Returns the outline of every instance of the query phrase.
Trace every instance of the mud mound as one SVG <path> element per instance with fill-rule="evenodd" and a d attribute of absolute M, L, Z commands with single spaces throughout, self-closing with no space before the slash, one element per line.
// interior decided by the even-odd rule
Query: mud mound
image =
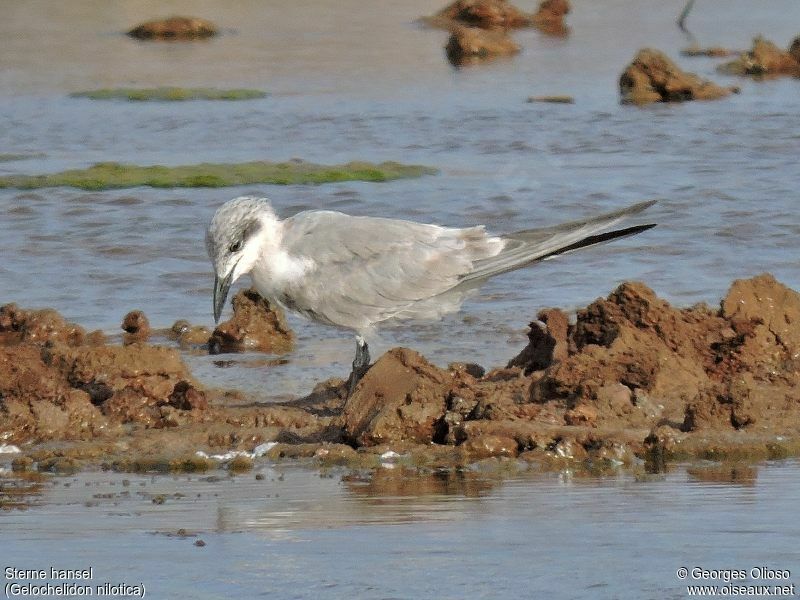
<path fill-rule="evenodd" d="M 684 72 L 662 52 L 651 49 L 644 49 L 639 51 L 633 61 L 625 70 L 618 81 L 623 103 L 645 104 L 655 102 L 678 102 L 694 100 L 712 100 L 722 98 L 738 90 L 734 88 L 725 88 L 700 78 L 694 74 Z"/>
<path fill-rule="evenodd" d="M 403 442 L 456 444 L 470 438 L 461 427 L 468 420 L 492 420 L 525 417 L 525 410 L 517 410 L 517 403 L 524 401 L 527 395 L 528 381 L 523 379 L 519 369 L 491 372 L 478 379 L 459 365 L 450 370 L 439 369 L 411 349 L 395 348 L 383 355 L 368 371 L 353 394 L 344 405 L 341 418 L 345 439 L 358 446 L 371 446 L 393 442 Z M 476 446 L 485 449 L 486 444 L 479 441 Z"/>
<path fill-rule="evenodd" d="M 752 48 L 748 51 L 743 53 L 735 60 L 720 66 L 719 70 L 724 73 L 736 75 L 762 77 L 786 75 L 800 78 L 800 36 L 792 42 L 788 51 L 784 51 L 773 43 L 760 37 L 754 39 Z"/>
<path fill-rule="evenodd" d="M 172 414 L 170 407 L 184 409 L 205 408 L 205 403 L 201 401 L 189 402 L 185 400 L 192 379 L 177 351 L 167 348 L 140 344 L 125 346 L 106 346 L 88 349 L 82 348 L 53 347 L 43 351 L 44 362 L 56 368 L 59 373 L 74 388 L 86 392 L 91 403 L 99 408 L 103 414 L 114 422 L 166 426 L 172 426 L 178 416 Z M 196 394 L 203 395 L 197 389 Z"/>
<path fill-rule="evenodd" d="M 548 367 L 533 374 L 530 400 L 566 409 L 565 424 L 576 424 L 576 412 L 582 414 L 587 425 L 619 425 L 621 420 L 625 426 L 648 427 L 654 418 L 679 424 L 683 421 L 685 404 L 714 388 L 704 371 L 704 364 L 713 362 L 701 346 L 721 341 L 725 322 L 709 310 L 701 308 L 685 311 L 673 309 L 644 285 L 635 283 L 622 285 L 605 300 L 599 300 L 577 314 L 577 322 L 560 342 L 569 347 L 568 357 L 554 358 Z M 525 365 L 526 371 L 532 371 L 541 365 L 542 361 Z M 541 344 L 532 337 L 535 349 Z"/>
<path fill-rule="evenodd" d="M 175 339 L 183 347 L 207 345 L 211 338 L 212 332 L 204 326 L 194 326 L 185 319 L 179 319 L 173 324 L 168 333 L 169 337 Z"/>
<path fill-rule="evenodd" d="M 69 345 L 80 345 L 87 341 L 87 336 L 85 330 L 76 324 L 67 322 L 61 315 L 52 309 L 32 310 L 22 310 L 15 304 L 11 303 L 0 307 L 0 343 L 24 343 L 41 344 L 45 342 L 59 342 Z M 102 334 L 96 331 L 91 337 L 89 341 L 97 341 L 102 340 Z"/>
<path fill-rule="evenodd" d="M 204 19 L 189 17 L 174 16 L 169 18 L 145 22 L 128 31 L 126 35 L 143 40 L 186 40 L 207 38 L 217 34 L 217 27 L 212 23 Z"/>
<path fill-rule="evenodd" d="M 565 35 L 569 31 L 563 20 L 570 11 L 569 0 L 543 0 L 534 14 L 524 13 L 506 0 L 457 0 L 433 16 L 423 18 L 422 21 L 432 26 L 453 30 L 458 27 L 504 30 L 528 27 L 536 27 L 546 34 Z"/>
<path fill-rule="evenodd" d="M 0 347 L 0 430 L 6 439 L 15 444 L 31 441 L 88 439 L 106 432 L 112 433 L 113 429 L 103 414 L 92 404 L 88 393 L 72 387 L 58 371 L 43 362 L 40 349 L 30 345 L 23 345 L 14 347 Z"/>
<path fill-rule="evenodd" d="M 539 6 L 537 11 L 532 18 L 532 23 L 540 30 L 545 33 L 562 36 L 568 33 L 569 29 L 564 22 L 564 17 L 570 12 L 571 8 L 568 0 L 543 0 Z"/>
<path fill-rule="evenodd" d="M 145 341 L 149 338 L 151 331 L 149 321 L 144 313 L 140 310 L 134 310 L 125 315 L 121 327 L 125 333 L 124 338 L 124 343 L 128 344 L 138 342 Z"/>
<path fill-rule="evenodd" d="M 209 349 L 212 354 L 231 352 L 257 351 L 278 354 L 289 352 L 293 348 L 294 336 L 287 324 L 282 310 L 278 307 L 273 307 L 268 300 L 261 297 L 254 289 L 243 290 L 236 294 L 232 301 L 234 313 L 232 319 L 217 326 L 209 341 Z"/>
<path fill-rule="evenodd" d="M 454 27 L 445 49 L 448 59 L 453 65 L 462 65 L 502 56 L 508 56 L 516 54 L 521 50 L 520 46 L 510 38 L 504 30 L 488 30 L 475 27 Z"/>
<path fill-rule="evenodd" d="M 703 306 L 676 310 L 641 283 L 625 283 L 607 297 L 578 312 L 577 321 L 564 336 L 563 326 L 543 334 L 546 324 L 536 324 L 531 328 L 530 345 L 511 363 L 523 366 L 532 378 L 530 400 L 557 412 L 563 407 L 565 424 L 584 424 L 595 426 L 654 427 L 667 425 L 677 430 L 690 431 L 710 427 L 725 430 L 739 430 L 754 426 L 784 433 L 797 430 L 800 406 L 794 399 L 800 384 L 798 365 L 800 353 L 800 296 L 766 274 L 752 279 L 736 281 L 717 311 Z M 569 347 L 568 356 L 557 357 L 553 351 L 552 338 Z M 551 354 L 551 364 L 541 370 L 546 355 Z"/>
<path fill-rule="evenodd" d="M 65 321 L 54 311 L 24 311 L 13 305 L 0 307 L 2 342 L 0 349 L 0 428 L 5 438 L 15 442 L 88 439 L 116 434 L 123 423 L 136 423 L 154 426 L 168 426 L 192 411 L 205 408 L 203 393 L 196 386 L 176 350 L 139 344 L 123 346 L 108 346 L 99 342 L 96 336 L 85 336 L 82 329 Z"/>
<path fill-rule="evenodd" d="M 521 11 L 506 0 L 457 0 L 427 20 L 430 24 L 448 27 L 459 24 L 487 29 L 498 28 L 517 28 L 530 26 L 532 22 L 532 16 Z"/>
<path fill-rule="evenodd" d="M 721 315 L 749 333 L 739 349 L 739 360 L 751 365 L 762 364 L 772 373 L 785 371 L 787 366 L 786 359 L 800 356 L 800 296 L 794 291 L 780 284 L 771 275 L 765 274 L 749 280 L 736 280 L 721 305 Z"/>
<path fill-rule="evenodd" d="M 343 428 L 347 438 L 358 445 L 374 445 L 387 442 L 409 440 L 421 443 L 429 442 L 433 439 L 436 421 L 444 414 L 446 390 L 453 384 L 453 376 L 429 363 L 419 353 L 403 348 L 396 348 L 383 355 L 368 371 L 344 406 L 342 417 Z"/>

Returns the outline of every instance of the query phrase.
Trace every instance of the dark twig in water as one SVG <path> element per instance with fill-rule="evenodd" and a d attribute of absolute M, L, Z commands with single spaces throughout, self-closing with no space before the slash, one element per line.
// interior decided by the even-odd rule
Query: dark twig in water
<path fill-rule="evenodd" d="M 685 21 L 694 4 L 695 0 L 688 0 L 686 5 L 680 15 L 677 22 L 678 25 L 681 30 L 687 33 L 689 33 L 685 25 Z"/>

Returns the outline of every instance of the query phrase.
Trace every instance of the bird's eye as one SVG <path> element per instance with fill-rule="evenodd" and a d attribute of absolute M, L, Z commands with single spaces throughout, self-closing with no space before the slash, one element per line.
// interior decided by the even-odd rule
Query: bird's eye
<path fill-rule="evenodd" d="M 242 240 L 238 240 L 236 241 L 230 245 L 229 250 L 231 253 L 235 253 L 241 250 L 242 244 Z"/>

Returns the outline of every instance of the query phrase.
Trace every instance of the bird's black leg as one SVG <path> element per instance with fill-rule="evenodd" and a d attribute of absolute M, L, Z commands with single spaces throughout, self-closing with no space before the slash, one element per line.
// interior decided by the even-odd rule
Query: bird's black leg
<path fill-rule="evenodd" d="M 352 364 L 352 371 L 349 380 L 349 389 L 348 396 L 352 395 L 357 384 L 367 371 L 370 365 L 370 358 L 368 344 L 361 336 L 357 336 L 356 340 L 357 342 L 355 358 Z"/>

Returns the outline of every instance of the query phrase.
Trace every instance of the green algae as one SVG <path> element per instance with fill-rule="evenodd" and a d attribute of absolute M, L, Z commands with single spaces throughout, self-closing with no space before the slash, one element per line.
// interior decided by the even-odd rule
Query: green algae
<path fill-rule="evenodd" d="M 216 463 L 207 458 L 193 455 L 170 458 L 161 456 L 150 457 L 146 456 L 114 460 L 109 463 L 104 463 L 103 468 L 121 472 L 144 473 L 203 473 L 216 467 Z"/>
<path fill-rule="evenodd" d="M 155 101 L 163 102 L 178 101 L 201 100 L 236 101 L 266 98 L 269 94 L 260 90 L 242 89 L 194 88 L 172 87 L 158 87 L 156 88 L 107 88 L 76 92 L 69 95 L 74 98 L 86 98 L 94 100 L 119 100 L 136 102 Z"/>
<path fill-rule="evenodd" d="M 253 469 L 254 465 L 253 459 L 242 455 L 240 455 L 233 458 L 227 465 L 228 469 L 231 473 L 241 473 L 249 471 Z"/>
<path fill-rule="evenodd" d="M 254 161 L 241 163 L 207 163 L 170 167 L 158 165 L 144 166 L 111 162 L 97 163 L 86 169 L 77 169 L 42 175 L 16 175 L 0 176 L 0 188 L 35 189 L 49 187 L 72 187 L 92 191 L 138 187 L 143 186 L 158 188 L 186 188 L 199 187 L 212 188 L 258 184 L 292 185 L 297 184 L 318 184 L 348 181 L 382 182 L 396 179 L 418 177 L 428 174 L 436 174 L 438 170 L 419 165 L 407 165 L 394 162 L 373 163 L 363 162 L 354 162 L 338 165 L 322 165 L 301 161 L 280 162 Z"/>
<path fill-rule="evenodd" d="M 37 466 L 38 472 L 48 472 L 62 474 L 74 474 L 80 470 L 80 462 L 70 457 L 55 456 L 38 462 Z"/>
<path fill-rule="evenodd" d="M 0 153 L 0 162 L 8 162 L 25 160 L 44 157 L 46 154 L 42 153 L 20 154 L 10 153 Z"/>

